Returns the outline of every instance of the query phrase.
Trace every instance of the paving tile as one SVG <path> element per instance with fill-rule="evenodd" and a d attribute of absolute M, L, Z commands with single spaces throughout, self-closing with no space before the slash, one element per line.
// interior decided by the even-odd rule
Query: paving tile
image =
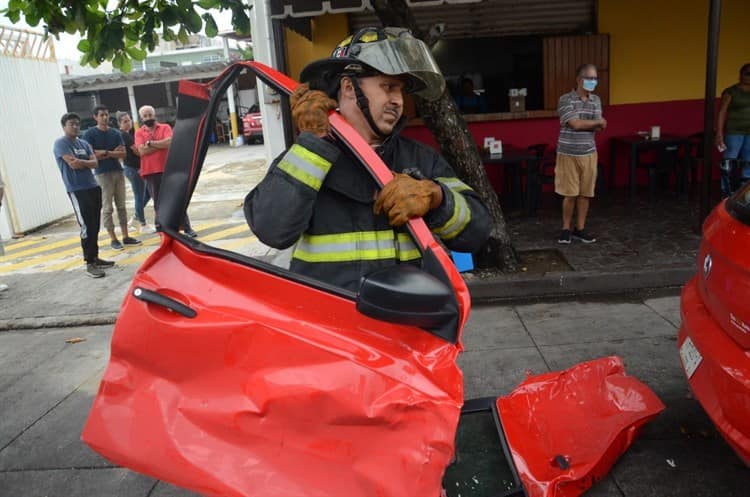
<path fill-rule="evenodd" d="M 680 297 L 679 296 L 662 297 L 644 300 L 644 304 L 646 305 L 672 324 L 676 328 L 680 326 L 681 321 L 680 310 Z"/>
<path fill-rule="evenodd" d="M 70 396 L 32 426 L 3 450 L 0 450 L 0 471 L 25 469 L 29 470 L 71 468 L 109 467 L 114 466 L 87 447 L 80 439 L 81 433 L 99 384 L 100 375 L 95 375 Z"/>
<path fill-rule="evenodd" d="M 472 308 L 470 316 L 463 333 L 464 346 L 467 351 L 526 347 L 530 347 L 534 344 L 512 306 L 477 306 Z"/>
<path fill-rule="evenodd" d="M 195 493 L 175 486 L 165 482 L 159 482 L 154 490 L 149 497 L 200 497 L 200 494 Z"/>
<path fill-rule="evenodd" d="M 77 469 L 42 471 L 22 471 L 0 472 L 0 497 L 146 497 L 156 481 L 122 468 L 110 469 Z"/>
<path fill-rule="evenodd" d="M 641 303 L 613 303 L 566 301 L 518 306 L 517 310 L 529 332 L 539 346 L 558 345 L 651 337 L 672 336 L 676 334 L 675 328 L 655 312 Z"/>
<path fill-rule="evenodd" d="M 464 373 L 465 399 L 490 396 L 498 396 L 506 394 L 526 378 L 527 371 L 538 373 L 547 372 L 546 366 L 541 355 L 535 347 L 526 348 L 494 350 L 489 353 L 485 351 L 472 351 L 462 354 L 459 358 L 458 363 Z"/>
<path fill-rule="evenodd" d="M 720 439 L 711 438 L 703 440 L 638 440 L 614 467 L 613 474 L 626 497 L 747 497 L 750 480 L 750 469 L 743 465 L 726 444 Z M 672 467 L 666 460 L 670 459 L 677 467 Z"/>
<path fill-rule="evenodd" d="M 58 352 L 28 371 L 18 376 L 0 392 L 0 448 L 4 447 L 24 430 L 63 400 L 79 386 L 94 375 L 104 367 L 108 358 L 111 327 L 71 328 L 47 331 L 44 338 L 45 347 L 55 348 L 62 344 L 66 345 Z M 74 344 L 65 344 L 65 339 L 81 336 L 85 341 Z M 3 348 L 4 333 L 0 333 L 0 349 Z"/>

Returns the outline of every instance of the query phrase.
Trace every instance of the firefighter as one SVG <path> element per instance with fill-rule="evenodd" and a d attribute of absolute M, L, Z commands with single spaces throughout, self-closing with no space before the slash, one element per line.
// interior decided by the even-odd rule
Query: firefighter
<path fill-rule="evenodd" d="M 404 226 L 409 219 L 422 217 L 432 232 L 451 250 L 474 253 L 486 242 L 490 231 L 490 216 L 477 194 L 457 177 L 447 162 L 431 148 L 400 136 L 406 120 L 403 115 L 404 93 L 413 93 L 428 99 L 437 99 L 443 93 L 445 82 L 426 45 L 402 28 L 364 28 L 340 43 L 329 58 L 310 63 L 302 72 L 300 85 L 291 96 L 292 118 L 300 133 L 295 143 L 272 163 L 266 176 L 246 197 L 244 205 L 245 216 L 252 230 L 263 243 L 278 249 L 294 246 L 290 266 L 292 271 L 356 292 L 361 277 L 381 267 L 402 263 L 418 263 L 421 255 Z M 328 112 L 335 108 L 376 151 L 394 173 L 394 178 L 381 190 L 365 168 L 329 134 Z"/>

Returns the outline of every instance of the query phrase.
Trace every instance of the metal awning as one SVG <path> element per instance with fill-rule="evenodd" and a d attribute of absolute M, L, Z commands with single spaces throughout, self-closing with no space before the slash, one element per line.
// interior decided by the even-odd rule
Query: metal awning
<path fill-rule="evenodd" d="M 311 17 L 327 13 L 345 13 L 362 12 L 367 10 L 372 11 L 370 0 L 270 0 L 270 9 L 271 17 L 277 19 L 281 19 L 289 17 Z M 405 0 L 409 6 L 432 6 L 446 4 L 477 3 L 482 0 Z"/>
<path fill-rule="evenodd" d="M 228 63 L 224 61 L 177 66 L 148 71 L 135 70 L 129 73 L 116 72 L 108 74 L 96 74 L 84 76 L 70 77 L 63 76 L 62 81 L 63 92 L 69 93 L 95 91 L 125 87 L 129 85 L 138 86 L 150 84 L 177 81 L 185 79 L 199 79 L 214 78 L 226 68 Z"/>

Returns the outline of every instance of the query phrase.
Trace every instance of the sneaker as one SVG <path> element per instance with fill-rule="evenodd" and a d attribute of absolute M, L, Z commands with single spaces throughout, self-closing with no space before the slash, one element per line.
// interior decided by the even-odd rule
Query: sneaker
<path fill-rule="evenodd" d="M 139 245 L 143 243 L 139 240 L 132 237 L 124 237 L 122 241 L 124 245 Z"/>
<path fill-rule="evenodd" d="M 94 263 L 88 263 L 86 266 L 86 271 L 87 275 L 93 278 L 100 278 L 105 276 L 105 272 L 101 269 Z"/>
<path fill-rule="evenodd" d="M 97 258 L 93 264 L 98 268 L 107 268 L 111 267 L 115 265 L 115 261 L 109 261 L 98 258 Z"/>
<path fill-rule="evenodd" d="M 1 283 L 0 284 L 0 292 L 3 292 L 8 290 L 9 286 L 7 284 Z"/>
<path fill-rule="evenodd" d="M 134 228 L 136 225 L 137 220 L 134 214 L 129 220 L 127 224 L 130 229 L 134 229 Z"/>
<path fill-rule="evenodd" d="M 572 232 L 572 236 L 577 239 L 587 244 L 596 242 L 596 238 L 592 235 L 588 233 L 584 230 L 579 230 L 577 229 Z"/>
<path fill-rule="evenodd" d="M 115 240 L 111 241 L 110 245 L 113 250 L 117 250 L 119 251 L 124 250 L 124 247 L 122 243 L 118 240 Z"/>
<path fill-rule="evenodd" d="M 155 233 L 156 229 L 152 226 L 147 223 L 145 223 L 140 225 L 140 233 L 143 234 L 148 234 Z"/>
<path fill-rule="evenodd" d="M 198 234 L 194 229 L 184 230 L 184 234 L 192 238 L 197 238 L 198 236 Z"/>
<path fill-rule="evenodd" d="M 571 242 L 571 231 L 567 229 L 563 229 L 558 239 L 558 243 L 561 244 L 570 244 Z"/>

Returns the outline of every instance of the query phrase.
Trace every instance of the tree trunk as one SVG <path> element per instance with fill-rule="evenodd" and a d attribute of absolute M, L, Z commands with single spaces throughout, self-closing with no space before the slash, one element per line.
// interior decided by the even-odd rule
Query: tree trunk
<path fill-rule="evenodd" d="M 493 223 L 490 239 L 478 255 L 477 263 L 478 267 L 496 267 L 508 272 L 518 271 L 518 259 L 508 234 L 503 213 L 494 190 L 489 181 L 478 150 L 465 122 L 456 105 L 454 100 L 446 89 L 440 99 L 433 101 L 416 98 L 416 104 L 421 116 L 439 144 L 443 155 L 454 169 L 459 177 L 474 189 L 480 196 L 489 210 Z M 433 44 L 429 34 L 419 29 L 410 8 L 404 0 L 372 0 L 371 3 L 383 26 L 395 26 L 409 28 L 416 37 L 421 39 L 429 45 Z"/>

